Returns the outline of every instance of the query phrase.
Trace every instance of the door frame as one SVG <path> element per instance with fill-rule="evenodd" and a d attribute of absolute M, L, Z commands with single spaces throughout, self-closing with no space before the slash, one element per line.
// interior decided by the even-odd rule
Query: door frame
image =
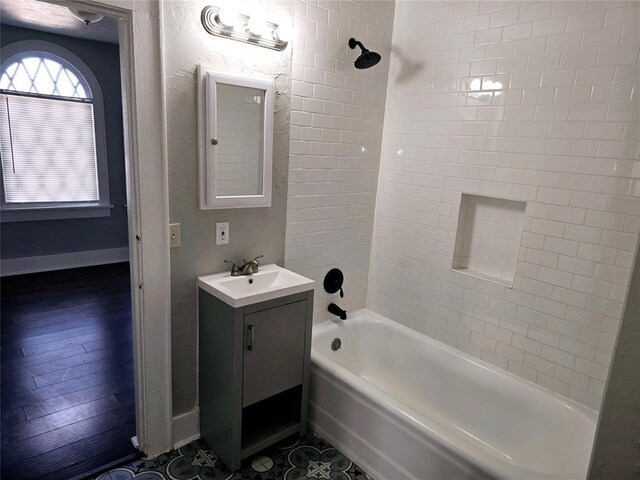
<path fill-rule="evenodd" d="M 173 448 L 172 382 L 171 371 L 171 326 L 168 176 L 166 117 L 161 25 L 159 19 L 160 1 L 122 0 L 40 0 L 49 3 L 53 3 L 111 16 L 118 19 L 128 213 L 131 286 L 136 423 L 136 438 L 132 439 L 147 457 L 152 458 Z"/>

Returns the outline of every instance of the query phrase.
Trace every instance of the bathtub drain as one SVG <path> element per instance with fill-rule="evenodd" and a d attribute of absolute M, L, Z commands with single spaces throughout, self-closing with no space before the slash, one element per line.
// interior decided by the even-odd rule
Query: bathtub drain
<path fill-rule="evenodd" d="M 331 349 L 334 351 L 336 351 L 341 348 L 341 340 L 338 338 L 334 338 L 331 343 Z"/>

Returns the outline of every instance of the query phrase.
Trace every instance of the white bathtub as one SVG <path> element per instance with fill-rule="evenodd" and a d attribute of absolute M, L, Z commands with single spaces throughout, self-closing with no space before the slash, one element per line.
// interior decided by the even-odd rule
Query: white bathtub
<path fill-rule="evenodd" d="M 332 321 L 313 327 L 310 421 L 312 428 L 359 464 L 376 479 L 455 480 L 489 478 L 524 480 L 585 480 L 595 431 L 596 413 L 544 389 L 367 310 L 361 310 L 350 315 L 346 321 Z M 343 346 L 332 352 L 331 341 L 340 337 Z"/>

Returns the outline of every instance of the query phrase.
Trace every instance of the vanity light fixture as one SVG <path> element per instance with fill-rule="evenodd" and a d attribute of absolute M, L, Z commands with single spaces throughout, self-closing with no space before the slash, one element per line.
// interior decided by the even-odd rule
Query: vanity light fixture
<path fill-rule="evenodd" d="M 201 18 L 203 26 L 208 33 L 212 35 L 244 42 L 280 51 L 284 50 L 287 46 L 291 35 L 291 28 L 286 21 L 278 23 L 267 21 L 259 14 L 247 15 L 237 12 L 231 7 L 219 7 L 209 5 L 202 10 Z"/>

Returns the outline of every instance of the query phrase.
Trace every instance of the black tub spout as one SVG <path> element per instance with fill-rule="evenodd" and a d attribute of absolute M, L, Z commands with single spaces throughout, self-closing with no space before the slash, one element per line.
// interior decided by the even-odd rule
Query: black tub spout
<path fill-rule="evenodd" d="M 328 311 L 333 314 L 337 316 L 342 320 L 346 320 L 347 318 L 347 312 L 334 303 L 330 303 L 328 307 Z"/>

